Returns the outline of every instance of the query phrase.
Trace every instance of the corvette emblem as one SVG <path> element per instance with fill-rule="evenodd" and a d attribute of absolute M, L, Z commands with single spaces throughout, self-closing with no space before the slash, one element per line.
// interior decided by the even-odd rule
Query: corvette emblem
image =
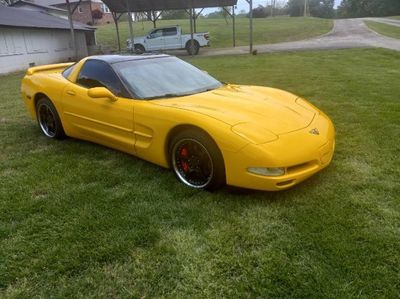
<path fill-rule="evenodd" d="M 315 135 L 319 135 L 320 134 L 318 129 L 316 128 L 313 129 L 308 132 Z"/>

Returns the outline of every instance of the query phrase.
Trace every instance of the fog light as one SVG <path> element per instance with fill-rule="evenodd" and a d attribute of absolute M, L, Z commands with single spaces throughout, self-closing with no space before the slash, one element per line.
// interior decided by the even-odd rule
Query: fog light
<path fill-rule="evenodd" d="M 248 172 L 259 175 L 268 176 L 280 176 L 285 174 L 285 169 L 283 168 L 275 168 L 257 167 L 250 167 L 246 170 L 248 170 Z"/>

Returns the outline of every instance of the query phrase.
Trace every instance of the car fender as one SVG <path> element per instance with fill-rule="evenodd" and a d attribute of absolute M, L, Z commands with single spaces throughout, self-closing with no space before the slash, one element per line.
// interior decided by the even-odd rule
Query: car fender
<path fill-rule="evenodd" d="M 134 130 L 135 138 L 135 149 L 137 154 L 140 158 L 151 161 L 164 167 L 169 167 L 168 154 L 169 141 L 172 137 L 171 132 L 177 128 L 182 127 L 193 127 L 204 131 L 214 140 L 224 157 L 224 152 L 237 152 L 249 143 L 249 142 L 233 132 L 230 125 L 221 121 L 199 113 L 171 107 L 162 106 L 151 103 L 151 101 L 140 101 L 135 105 L 134 114 L 134 118 L 135 126 Z"/>

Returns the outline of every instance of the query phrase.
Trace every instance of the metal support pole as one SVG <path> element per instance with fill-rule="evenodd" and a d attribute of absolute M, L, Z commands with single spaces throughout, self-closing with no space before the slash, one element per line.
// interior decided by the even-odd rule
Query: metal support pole
<path fill-rule="evenodd" d="M 307 5 L 308 3 L 307 2 L 309 1 L 305 0 L 304 3 L 304 17 L 307 17 Z"/>
<path fill-rule="evenodd" d="M 196 11 L 197 10 L 193 9 L 193 15 L 192 13 L 193 17 L 193 24 L 194 32 L 197 32 L 197 23 L 196 25 L 197 21 L 196 23 L 197 19 Z"/>
<path fill-rule="evenodd" d="M 253 52 L 253 0 L 246 0 L 249 4 L 250 11 L 249 13 L 250 23 L 249 44 L 249 50 L 251 55 Z"/>
<path fill-rule="evenodd" d="M 78 51 L 76 43 L 75 35 L 74 26 L 72 18 L 71 7 L 69 0 L 66 0 L 68 15 L 69 24 L 70 26 L 71 38 L 74 51 L 74 60 L 77 60 L 78 58 Z"/>
<path fill-rule="evenodd" d="M 130 50 L 131 54 L 134 50 L 134 36 L 133 31 L 132 16 L 130 7 L 129 0 L 127 0 L 128 16 L 129 29 L 130 37 L 131 44 L 132 46 Z"/>
<path fill-rule="evenodd" d="M 191 41 L 190 40 L 191 48 L 191 56 L 194 56 L 194 52 L 193 54 L 194 48 L 194 36 L 193 19 L 193 1 L 191 0 L 190 5 L 191 3 L 190 12 L 190 25 Z"/>
<path fill-rule="evenodd" d="M 235 14 L 235 6 L 232 6 L 232 21 L 233 29 L 232 27 L 233 31 L 233 47 L 236 47 L 236 31 Z"/>

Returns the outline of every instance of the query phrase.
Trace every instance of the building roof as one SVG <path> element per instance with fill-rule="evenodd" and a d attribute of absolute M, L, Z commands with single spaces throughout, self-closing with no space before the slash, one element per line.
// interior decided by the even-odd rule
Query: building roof
<path fill-rule="evenodd" d="M 35 28 L 58 29 L 64 29 L 69 30 L 70 28 L 68 20 L 58 17 L 49 14 L 45 12 L 4 6 L 0 5 L 0 26 L 16 27 Z M 91 31 L 96 29 L 94 28 L 78 22 L 74 22 L 74 27 L 76 30 L 80 30 Z"/>
<path fill-rule="evenodd" d="M 67 13 L 67 10 L 63 9 L 57 7 L 44 4 L 40 4 L 40 2 L 35 2 L 23 0 L 20 0 L 10 5 L 13 7 L 17 7 L 32 6 L 36 7 L 41 8 L 44 10 L 48 10 L 57 11 L 61 13 Z"/>
<path fill-rule="evenodd" d="M 196 8 L 219 7 L 228 6 L 232 6 L 237 4 L 237 0 L 102 0 L 108 6 L 111 11 L 119 13 L 128 12 L 136 12 L 169 10 Z"/>

